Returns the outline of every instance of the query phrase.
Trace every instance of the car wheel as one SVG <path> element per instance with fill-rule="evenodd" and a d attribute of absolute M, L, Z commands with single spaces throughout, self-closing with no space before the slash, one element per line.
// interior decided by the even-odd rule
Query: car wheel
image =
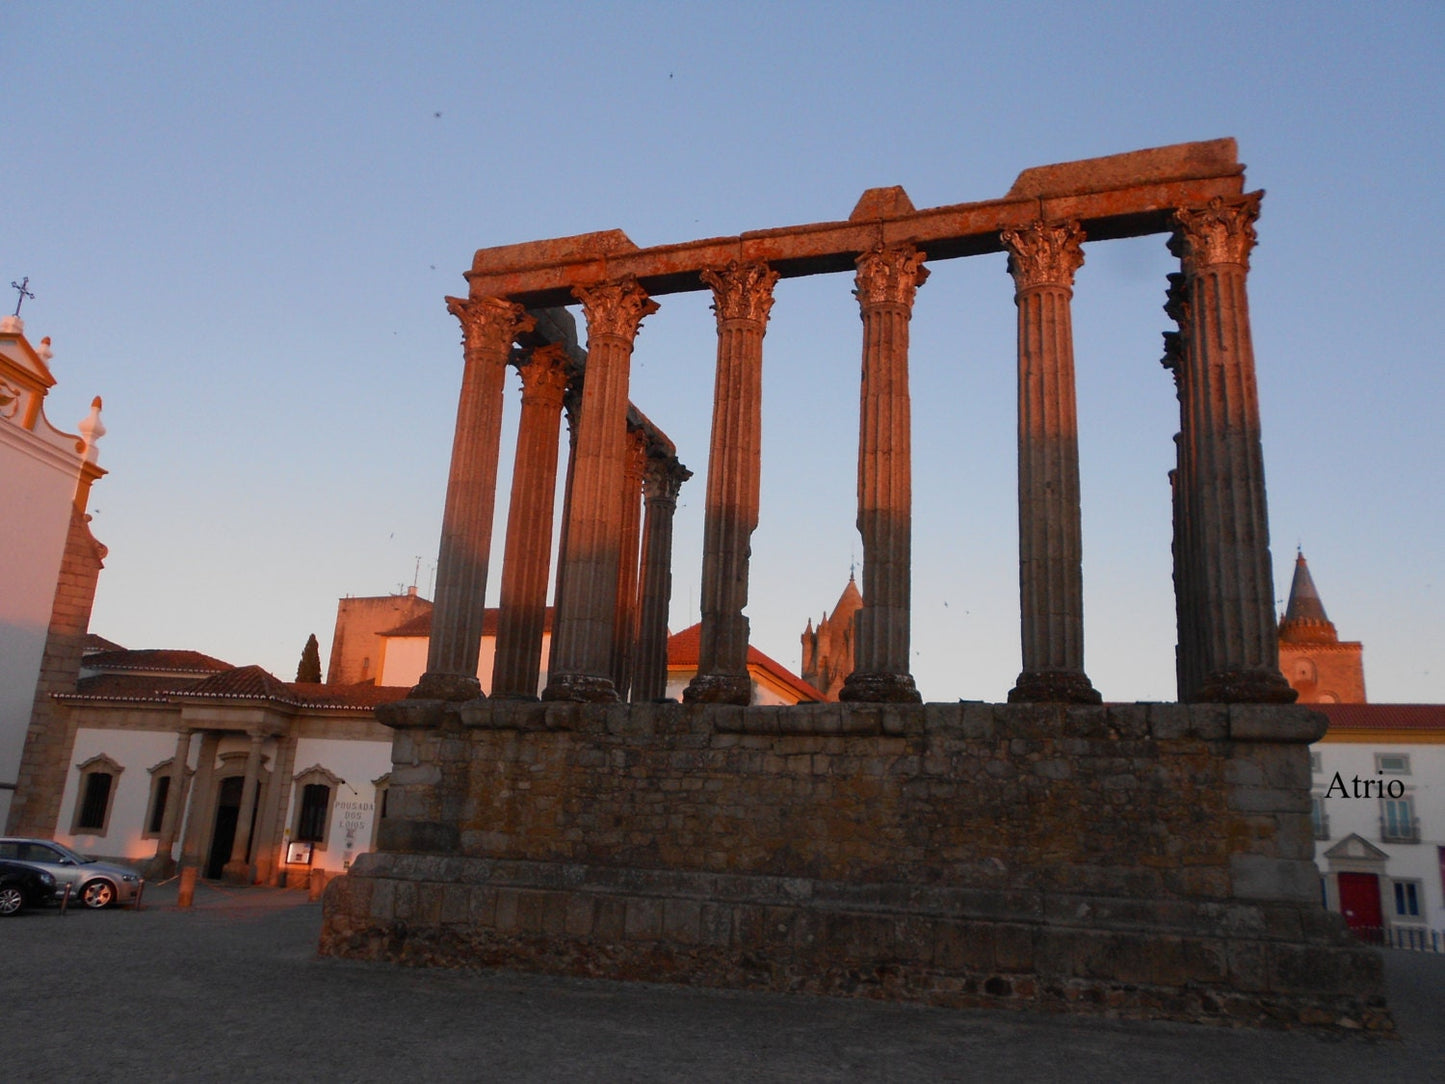
<path fill-rule="evenodd" d="M 24 907 L 24 896 L 20 889 L 13 886 L 0 887 L 0 915 L 9 916 L 17 913 Z"/>
<path fill-rule="evenodd" d="M 89 882 L 84 886 L 81 896 L 83 904 L 88 908 L 100 909 L 108 906 L 116 900 L 116 888 L 110 881 L 99 879 Z"/>

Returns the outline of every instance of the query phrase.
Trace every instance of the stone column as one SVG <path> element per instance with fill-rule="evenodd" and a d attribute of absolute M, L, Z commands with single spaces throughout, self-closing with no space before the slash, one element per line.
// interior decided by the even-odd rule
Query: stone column
<path fill-rule="evenodd" d="M 1202 677 L 1200 669 L 1199 600 L 1192 570 L 1198 557 L 1190 526 L 1190 508 L 1196 488 L 1194 469 L 1189 451 L 1194 442 L 1192 404 L 1184 374 L 1190 369 L 1184 355 L 1189 323 L 1189 311 L 1183 274 L 1170 274 L 1165 311 L 1180 330 L 1164 333 L 1164 355 L 1160 363 L 1172 374 L 1180 409 L 1180 431 L 1175 435 L 1176 467 L 1169 474 L 1171 488 L 1173 533 L 1172 550 L 1177 632 L 1176 660 L 1177 694 L 1180 701 L 1187 701 Z"/>
<path fill-rule="evenodd" d="M 627 699 L 631 684 L 638 622 L 638 592 L 642 489 L 643 475 L 650 441 L 646 432 L 640 428 L 629 429 L 622 490 L 619 496 L 621 504 L 622 535 L 618 576 L 618 589 L 612 641 L 612 677 L 619 699 Z"/>
<path fill-rule="evenodd" d="M 648 458 L 643 481 L 646 510 L 642 538 L 639 625 L 632 699 L 637 702 L 657 700 L 666 696 L 667 668 L 667 623 L 672 587 L 671 565 L 672 559 L 673 519 L 680 487 L 692 474 L 673 455 L 653 455 Z"/>
<path fill-rule="evenodd" d="M 149 875 L 157 879 L 169 877 L 175 867 L 173 849 L 181 826 L 185 804 L 185 785 L 192 731 L 188 729 L 181 729 L 178 733 L 168 784 L 166 805 L 164 810 L 161 829 Z"/>
<path fill-rule="evenodd" d="M 1189 527 L 1194 547 L 1189 571 L 1200 603 L 1200 684 L 1188 695 L 1195 701 L 1289 703 L 1297 696 L 1278 670 L 1273 586 L 1257 393 L 1245 283 L 1261 192 L 1227 200 L 1216 196 L 1206 208 L 1178 210 L 1172 246 L 1183 266 L 1188 317 L 1183 354 L 1189 417 L 1186 454 L 1195 475 L 1189 499 Z"/>
<path fill-rule="evenodd" d="M 435 601 L 426 672 L 409 696 L 422 699 L 463 700 L 481 696 L 476 675 L 483 624 L 501 429 L 505 369 L 515 337 L 535 326 L 521 305 L 494 298 L 468 299 L 448 298 L 448 308 L 463 325 L 465 366 L 457 416 L 438 559 Z"/>
<path fill-rule="evenodd" d="M 577 439 L 576 464 L 562 558 L 563 591 L 554 623 L 555 659 L 543 700 L 615 701 L 618 695 L 610 676 L 611 644 L 616 605 L 621 544 L 620 500 L 624 466 L 631 352 L 641 320 L 659 307 L 631 276 L 623 281 L 573 290 L 584 309 L 588 325 L 588 353 Z"/>
<path fill-rule="evenodd" d="M 214 825 L 214 791 L 215 763 L 220 741 L 220 733 L 202 731 L 197 770 L 192 784 L 188 815 L 183 836 L 180 862 L 181 866 L 204 866 L 207 852 L 210 842 L 210 833 Z"/>
<path fill-rule="evenodd" d="M 564 396 L 564 411 L 568 432 L 568 452 L 565 476 L 562 510 L 562 520 L 559 531 L 557 551 L 559 555 L 554 584 L 554 629 L 550 644 L 547 670 L 549 674 L 556 669 L 556 656 L 557 648 L 556 625 L 560 615 L 565 581 L 566 565 L 561 556 L 567 552 L 567 525 L 570 518 L 575 477 L 577 444 L 576 439 L 581 403 L 581 390 L 584 377 L 581 370 L 575 371 Z"/>
<path fill-rule="evenodd" d="M 1018 316 L 1019 406 L 1019 498 L 1022 673 L 1008 697 L 1010 702 L 1101 702 L 1083 669 L 1082 558 L 1076 406 L 1070 306 L 1074 273 L 1083 264 L 1083 232 L 1077 222 L 1037 223 L 1021 231 L 1004 231 L 1001 238 L 1009 254 L 1008 268 L 1015 281 Z"/>
<path fill-rule="evenodd" d="M 700 277 L 712 289 L 718 330 L 717 361 L 705 509 L 704 550 L 700 603 L 701 622 L 698 672 L 684 692 L 684 701 L 748 704 L 752 696 L 747 666 L 749 624 L 742 612 L 747 603 L 750 537 L 757 524 L 760 492 L 762 342 L 773 300 L 772 292 L 779 275 L 763 264 L 741 264 L 734 260 L 725 268 L 704 270 Z"/>
<path fill-rule="evenodd" d="M 534 700 L 537 695 L 551 558 L 561 408 L 571 369 L 565 347 L 554 344 L 534 349 L 519 369 L 522 380 L 522 400 L 507 526 L 492 692 L 494 698 Z"/>
<path fill-rule="evenodd" d="M 245 765 L 241 802 L 231 856 L 223 869 L 224 880 L 244 884 L 250 884 L 252 871 L 248 856 L 249 852 L 261 761 L 261 749 L 265 739 L 265 734 L 253 733 L 250 737 L 250 744 Z"/>
<path fill-rule="evenodd" d="M 864 328 L 858 462 L 858 525 L 863 547 L 863 607 L 857 616 L 856 665 L 838 694 L 841 701 L 920 702 L 910 669 L 911 515 L 911 423 L 908 372 L 909 321 L 916 290 L 928 277 L 924 254 L 909 246 L 885 249 L 881 246 L 857 259 L 856 292 Z"/>

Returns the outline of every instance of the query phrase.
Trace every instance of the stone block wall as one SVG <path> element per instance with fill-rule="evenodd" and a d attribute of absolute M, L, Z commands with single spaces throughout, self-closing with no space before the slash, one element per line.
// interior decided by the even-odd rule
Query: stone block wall
<path fill-rule="evenodd" d="M 394 764 L 382 852 L 364 857 L 328 890 L 322 952 L 439 965 L 518 966 L 576 974 L 913 999 L 942 1004 L 1030 1005 L 1179 1018 L 1389 1029 L 1378 956 L 1353 944 L 1322 906 L 1312 856 L 1307 743 L 1323 731 L 1323 718 L 1305 709 L 1204 705 L 814 705 L 775 709 L 688 705 L 514 704 L 479 701 L 442 711 L 417 705 L 395 712 Z"/>

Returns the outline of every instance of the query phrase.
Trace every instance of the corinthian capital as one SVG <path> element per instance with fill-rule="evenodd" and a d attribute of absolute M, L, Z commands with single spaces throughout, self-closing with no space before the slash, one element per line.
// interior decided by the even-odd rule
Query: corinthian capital
<path fill-rule="evenodd" d="M 522 305 L 499 298 L 463 298 L 447 297 L 447 309 L 462 323 L 465 350 L 468 356 L 478 352 L 494 355 L 507 353 L 516 337 L 534 329 L 535 322 Z"/>
<path fill-rule="evenodd" d="M 1008 270 L 1015 280 L 1017 291 L 1042 286 L 1072 287 L 1074 274 L 1085 261 L 1081 246 L 1086 236 L 1077 221 L 1050 223 L 1039 221 L 1024 229 L 1002 231 L 1001 239 L 1009 254 Z"/>
<path fill-rule="evenodd" d="M 674 456 L 653 455 L 648 458 L 643 477 L 645 499 L 652 502 L 661 501 L 675 504 L 682 484 L 694 475 Z"/>
<path fill-rule="evenodd" d="M 700 275 L 701 280 L 712 289 L 714 298 L 713 309 L 719 326 L 730 320 L 744 320 L 764 324 L 768 319 L 773 302 L 772 291 L 780 275 L 762 263 L 740 263 L 734 259 L 726 267 L 704 269 Z"/>
<path fill-rule="evenodd" d="M 885 248 L 881 246 L 863 254 L 855 261 L 857 268 L 854 293 L 863 308 L 886 304 L 899 305 L 911 310 L 917 290 L 928 278 L 929 270 L 923 265 L 926 255 L 910 245 Z"/>
<path fill-rule="evenodd" d="M 572 364 L 565 347 L 560 344 L 547 344 L 533 349 L 518 367 L 522 382 L 522 398 L 524 402 L 535 401 L 560 409 L 572 374 Z"/>
<path fill-rule="evenodd" d="M 573 296 L 582 303 L 588 327 L 589 342 L 593 337 L 612 336 L 631 342 L 635 337 L 643 318 L 658 310 L 658 304 L 650 298 L 634 276 L 630 275 L 621 280 L 589 287 L 573 287 Z"/>
<path fill-rule="evenodd" d="M 1226 200 L 1222 197 L 1214 197 L 1206 207 L 1198 209 L 1181 208 L 1175 212 L 1176 231 L 1171 241 L 1171 250 L 1181 258 L 1187 270 L 1194 271 L 1221 264 L 1234 264 L 1248 270 L 1250 252 L 1256 241 L 1254 223 L 1259 214 L 1262 191 Z"/>

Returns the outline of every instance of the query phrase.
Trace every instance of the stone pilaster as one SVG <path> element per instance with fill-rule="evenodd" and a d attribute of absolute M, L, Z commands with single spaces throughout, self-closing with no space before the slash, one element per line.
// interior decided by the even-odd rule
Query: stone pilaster
<path fill-rule="evenodd" d="M 444 510 L 427 670 L 409 696 L 422 699 L 463 700 L 482 695 L 476 675 L 483 624 L 501 429 L 505 370 L 515 338 L 535 325 L 522 306 L 498 298 L 448 299 L 448 308 L 463 324 L 465 361 Z"/>
<path fill-rule="evenodd" d="M 256 807 L 256 802 L 261 762 L 261 750 L 265 740 L 265 734 L 254 733 L 250 736 L 250 743 L 245 764 L 243 784 L 240 806 L 230 859 L 225 865 L 223 876 L 228 881 L 249 885 L 252 878 L 252 869 L 249 857 L 253 819 L 252 812 Z"/>
<path fill-rule="evenodd" d="M 864 327 L 858 463 L 858 526 L 863 548 L 863 607 L 857 615 L 856 666 L 838 694 L 842 701 L 920 702 L 910 669 L 911 547 L 911 411 L 908 375 L 909 324 L 916 290 L 928 277 L 924 254 L 909 246 L 886 249 L 881 247 L 858 257 L 855 293 Z"/>
<path fill-rule="evenodd" d="M 627 699 L 631 684 L 638 625 L 639 552 L 641 537 L 641 508 L 643 476 L 650 442 L 646 431 L 638 428 L 629 430 L 622 489 L 619 498 L 621 506 L 622 534 L 618 575 L 618 591 L 612 641 L 612 679 L 619 698 Z"/>
<path fill-rule="evenodd" d="M 214 815 L 215 764 L 221 736 L 218 731 L 202 731 L 196 774 L 193 781 L 188 817 L 184 829 L 180 862 L 181 866 L 204 867 L 210 842 L 208 834 L 213 826 Z"/>
<path fill-rule="evenodd" d="M 573 290 L 583 307 L 588 326 L 588 353 L 577 437 L 576 464 L 562 556 L 563 587 L 554 624 L 555 663 L 542 697 L 547 700 L 614 701 L 618 696 L 610 676 L 612 635 L 615 616 L 622 537 L 620 493 L 623 483 L 631 352 L 641 320 L 658 308 L 633 277 L 622 281 Z"/>
<path fill-rule="evenodd" d="M 1246 289 L 1249 253 L 1253 246 L 1261 192 L 1227 200 L 1216 196 L 1205 208 L 1178 210 L 1171 248 L 1181 259 L 1188 318 L 1183 334 L 1183 396 L 1188 414 L 1183 437 L 1194 477 L 1188 497 L 1188 519 L 1192 545 L 1190 578 L 1199 603 L 1199 684 L 1186 694 L 1195 701 L 1289 703 L 1297 696 L 1279 672 L 1259 411 Z"/>
<path fill-rule="evenodd" d="M 513 699 L 535 699 L 537 694 L 550 568 L 561 409 L 572 367 L 564 346 L 554 344 L 534 349 L 519 368 L 522 380 L 522 399 L 506 535 L 492 696 Z"/>
<path fill-rule="evenodd" d="M 749 704 L 752 695 L 747 666 L 749 623 L 742 611 L 747 605 L 750 537 L 757 525 L 760 492 L 762 344 L 778 274 L 764 265 L 732 262 L 725 268 L 703 270 L 700 278 L 713 290 L 718 339 L 714 400 L 705 507 L 704 548 L 700 605 L 701 622 L 698 672 L 683 694 L 686 701 Z"/>
<path fill-rule="evenodd" d="M 1015 286 L 1018 315 L 1019 405 L 1019 500 L 1022 673 L 1008 697 L 1011 702 L 1055 701 L 1097 704 L 1101 699 L 1085 674 L 1083 664 L 1082 557 L 1076 403 L 1070 307 L 1074 274 L 1083 262 L 1083 232 L 1077 223 L 1037 223 L 1027 229 L 1002 233 Z"/>
<path fill-rule="evenodd" d="M 671 565 L 672 559 L 673 519 L 680 487 L 693 474 L 672 455 L 652 455 L 648 459 L 643 479 L 646 512 L 643 529 L 638 633 L 632 699 L 641 702 L 662 699 L 666 694 L 667 668 L 667 623 L 672 587 Z"/>
<path fill-rule="evenodd" d="M 192 734 L 192 730 L 183 728 L 178 733 L 167 785 L 167 793 L 161 828 L 154 856 L 146 871 L 147 876 L 156 879 L 168 877 L 174 872 L 175 864 L 173 851 L 182 821 L 186 799 L 185 788 Z"/>

